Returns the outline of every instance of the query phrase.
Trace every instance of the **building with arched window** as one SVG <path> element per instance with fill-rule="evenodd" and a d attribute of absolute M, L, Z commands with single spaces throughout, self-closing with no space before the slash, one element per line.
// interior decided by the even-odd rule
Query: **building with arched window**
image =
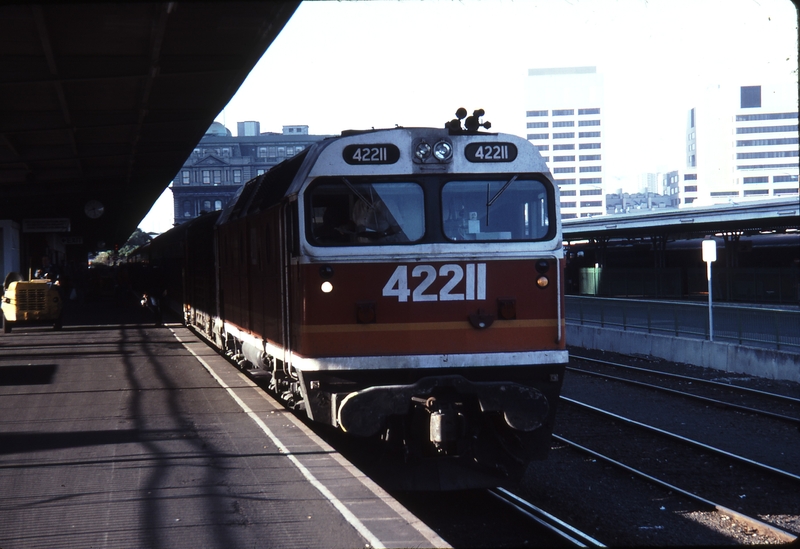
<path fill-rule="evenodd" d="M 235 138 L 220 122 L 214 122 L 197 145 L 171 184 L 173 195 L 175 225 L 197 217 L 201 213 L 223 209 L 228 202 L 245 182 L 264 173 L 275 165 L 297 154 L 313 143 L 331 136 L 325 135 L 308 135 L 308 126 L 283 126 L 282 133 L 260 132 L 260 122 L 239 122 L 237 126 L 238 134 Z"/>

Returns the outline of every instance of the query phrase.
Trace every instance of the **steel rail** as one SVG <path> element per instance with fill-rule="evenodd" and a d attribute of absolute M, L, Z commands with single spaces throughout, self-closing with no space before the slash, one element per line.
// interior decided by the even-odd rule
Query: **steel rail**
<path fill-rule="evenodd" d="M 644 423 L 639 422 L 564 396 L 562 395 L 559 399 L 574 405 L 615 419 L 673 439 L 727 458 L 794 481 L 800 482 L 800 475 L 796 474 L 761 463 L 750 459 L 706 444 Z"/>
<path fill-rule="evenodd" d="M 573 448 L 633 474 L 659 486 L 680 494 L 692 500 L 711 507 L 721 513 L 729 515 L 753 527 L 763 534 L 772 535 L 785 542 L 792 542 L 798 539 L 796 535 L 764 522 L 709 500 L 652 476 L 641 471 L 560 436 L 553 434 L 553 438 Z"/>
<path fill-rule="evenodd" d="M 741 386 L 730 383 L 726 383 L 667 372 L 639 367 L 576 355 L 570 352 L 570 357 L 589 362 L 593 362 L 628 369 L 639 371 L 646 373 L 660 375 L 666 377 L 681 379 L 704 384 L 739 390 L 743 392 L 751 393 L 781 400 L 796 404 L 800 404 L 800 399 L 786 395 L 779 394 Z"/>
<path fill-rule="evenodd" d="M 549 513 L 503 488 L 488 489 L 490 494 L 560 537 L 577 547 L 595 547 L 602 548 L 607 546 L 592 537 L 561 520 Z"/>
<path fill-rule="evenodd" d="M 573 367 L 568 367 L 565 369 L 592 376 L 601 377 L 608 379 L 664 392 L 709 403 L 720 407 L 729 408 L 749 413 L 756 414 L 796 424 L 800 426 L 800 418 L 785 415 L 732 403 L 674 389 L 656 385 L 640 381 L 628 379 L 599 372 L 595 372 Z"/>

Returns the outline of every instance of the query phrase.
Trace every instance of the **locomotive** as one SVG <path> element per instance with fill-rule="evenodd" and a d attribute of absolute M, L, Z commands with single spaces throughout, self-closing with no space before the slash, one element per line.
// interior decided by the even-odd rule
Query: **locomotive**
<path fill-rule="evenodd" d="M 317 143 L 245 184 L 225 209 L 179 226 L 150 243 L 149 261 L 168 273 L 170 305 L 181 312 L 184 321 L 247 370 L 266 378 L 271 392 L 310 419 L 374 446 L 371 465 L 395 488 L 447 490 L 491 486 L 519 477 L 531 461 L 546 458 L 566 362 L 563 278 L 564 261 L 557 185 L 534 145 L 517 136 L 480 131 L 479 110 L 461 126 L 465 110 L 443 128 L 403 128 L 346 132 Z"/>

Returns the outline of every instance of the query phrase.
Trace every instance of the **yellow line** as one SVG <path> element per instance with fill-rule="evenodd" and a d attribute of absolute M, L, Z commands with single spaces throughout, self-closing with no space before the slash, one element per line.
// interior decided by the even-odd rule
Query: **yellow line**
<path fill-rule="evenodd" d="M 467 320 L 460 322 L 427 322 L 423 323 L 357 324 L 325 325 L 307 325 L 301 326 L 301 332 L 308 334 L 356 332 L 394 332 L 427 331 L 457 330 L 471 328 Z M 494 321 L 490 329 L 527 328 L 538 328 L 555 327 L 558 322 L 554 319 L 537 320 Z"/>

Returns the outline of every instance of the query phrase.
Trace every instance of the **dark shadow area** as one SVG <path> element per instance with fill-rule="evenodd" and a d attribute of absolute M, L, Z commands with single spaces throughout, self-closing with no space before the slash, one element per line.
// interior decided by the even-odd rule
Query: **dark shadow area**
<path fill-rule="evenodd" d="M 143 439 L 141 432 L 135 428 L 127 430 L 109 430 L 66 432 L 56 433 L 52 432 L 38 433 L 25 432 L 19 433 L 6 433 L 0 434 L 0 455 L 17 453 L 90 446 L 139 442 Z"/>
<path fill-rule="evenodd" d="M 43 385 L 50 384 L 58 368 L 57 364 L 43 364 L 41 365 L 22 365 L 0 366 L 0 386 L 25 385 Z M 2 452 L 2 446 L 0 446 L 0 452 Z"/>

